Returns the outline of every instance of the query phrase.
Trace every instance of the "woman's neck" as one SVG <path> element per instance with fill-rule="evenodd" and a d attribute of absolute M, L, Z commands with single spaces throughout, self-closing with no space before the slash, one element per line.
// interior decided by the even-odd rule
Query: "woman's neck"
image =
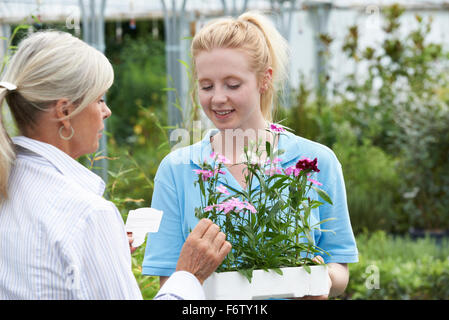
<path fill-rule="evenodd" d="M 258 150 L 264 154 L 266 158 L 265 146 L 267 141 L 273 145 L 273 134 L 266 130 L 269 126 L 262 126 L 264 127 L 243 129 L 238 128 L 236 129 L 226 129 L 222 130 L 217 134 L 211 137 L 211 144 L 214 152 L 224 155 L 233 164 L 237 164 L 242 162 L 245 160 L 244 155 L 245 146 L 249 151 L 255 151 L 256 146 L 258 146 Z"/>

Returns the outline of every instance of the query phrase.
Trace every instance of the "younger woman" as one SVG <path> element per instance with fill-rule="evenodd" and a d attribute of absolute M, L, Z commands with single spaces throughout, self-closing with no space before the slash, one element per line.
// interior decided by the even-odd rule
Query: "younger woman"
<path fill-rule="evenodd" d="M 246 13 L 235 19 L 221 19 L 208 24 L 194 37 L 191 48 L 199 101 L 205 113 L 218 130 L 211 130 L 200 143 L 170 153 L 161 163 L 156 176 L 152 207 L 165 211 L 158 233 L 149 235 L 142 273 L 161 276 L 161 285 L 174 270 L 180 250 L 189 232 L 197 224 L 194 209 L 201 205 L 199 191 L 194 188 L 194 182 L 197 178 L 194 169 L 200 169 L 199 164 L 205 161 L 212 161 L 209 155 L 213 152 L 223 155 L 230 160 L 226 169 L 227 180 L 223 179 L 223 184 L 239 190 L 245 189 L 245 166 L 241 162 L 247 140 L 238 142 L 234 139 L 242 135 L 252 140 L 270 141 L 273 146 L 272 135 L 265 130 L 272 120 L 273 102 L 280 84 L 284 82 L 288 55 L 286 42 L 266 17 L 255 13 Z M 277 148 L 285 150 L 280 165 L 284 168 L 294 165 L 301 157 L 319 158 L 320 173 L 316 177 L 323 185 L 323 189 L 329 194 L 334 204 L 321 206 L 313 218 L 319 221 L 332 217 L 337 219 L 323 223 L 322 229 L 332 229 L 335 233 L 323 233 L 314 229 L 313 237 L 317 246 L 331 254 L 321 258 L 329 265 L 330 296 L 343 293 L 349 278 L 347 263 L 358 262 L 358 254 L 348 214 L 344 182 L 340 163 L 330 148 L 289 133 L 280 136 Z"/>

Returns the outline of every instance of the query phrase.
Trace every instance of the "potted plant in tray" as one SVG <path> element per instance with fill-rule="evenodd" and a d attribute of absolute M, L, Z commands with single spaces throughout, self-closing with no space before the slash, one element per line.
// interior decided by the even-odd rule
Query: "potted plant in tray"
<path fill-rule="evenodd" d="M 194 209 L 197 218 L 208 218 L 218 225 L 226 235 L 233 248 L 216 272 L 203 284 L 208 299 L 252 299 L 274 297 L 300 297 L 306 295 L 320 295 L 328 293 L 328 281 L 327 268 L 324 264 L 319 265 L 312 257 L 328 253 L 315 245 L 310 232 L 328 219 L 311 224 L 310 219 L 312 210 L 327 202 L 333 204 L 326 192 L 319 188 L 321 184 L 313 179 L 313 174 L 318 171 L 318 159 L 300 159 L 295 166 L 283 168 L 278 165 L 283 154 L 283 150 L 273 150 L 272 145 L 267 141 L 263 147 L 260 143 L 254 143 L 245 149 L 246 181 L 246 189 L 238 190 L 221 181 L 226 181 L 225 165 L 229 162 L 224 156 L 211 153 L 211 163 L 204 162 L 201 168 L 194 171 L 199 175 L 194 185 L 200 187 L 202 206 Z M 272 124 L 269 130 L 272 134 L 275 142 L 286 129 L 279 125 Z"/>

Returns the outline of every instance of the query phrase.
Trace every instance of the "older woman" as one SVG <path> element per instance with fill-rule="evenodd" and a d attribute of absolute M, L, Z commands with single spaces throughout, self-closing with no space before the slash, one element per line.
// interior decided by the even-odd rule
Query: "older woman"
<path fill-rule="evenodd" d="M 113 204 L 102 197 L 106 185 L 99 177 L 78 163 L 75 159 L 96 150 L 104 127 L 104 120 L 112 114 L 102 98 L 113 82 L 113 68 L 103 54 L 67 33 L 52 31 L 33 33 L 20 43 L 0 84 L 0 106 L 5 98 L 22 135 L 11 139 L 1 123 L 0 128 L 0 299 L 142 299 L 141 293 L 131 270 L 130 250 L 121 215 Z M 176 273 L 158 294 L 159 298 L 203 298 L 201 284 L 221 262 L 231 248 L 225 237 L 211 221 L 205 219 L 193 231 L 181 253 Z"/>

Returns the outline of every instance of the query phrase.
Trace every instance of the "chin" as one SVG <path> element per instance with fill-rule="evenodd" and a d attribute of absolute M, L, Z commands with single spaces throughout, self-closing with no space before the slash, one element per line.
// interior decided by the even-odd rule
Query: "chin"
<path fill-rule="evenodd" d="M 93 144 L 91 148 L 88 149 L 90 150 L 85 150 L 87 151 L 83 154 L 91 154 L 97 152 L 99 148 L 99 144 L 98 142 L 94 144 L 94 146 Z"/>
<path fill-rule="evenodd" d="M 220 130 L 233 129 L 237 129 L 238 127 L 238 125 L 233 121 L 219 121 L 213 120 L 215 121 L 212 121 L 215 127 Z"/>

